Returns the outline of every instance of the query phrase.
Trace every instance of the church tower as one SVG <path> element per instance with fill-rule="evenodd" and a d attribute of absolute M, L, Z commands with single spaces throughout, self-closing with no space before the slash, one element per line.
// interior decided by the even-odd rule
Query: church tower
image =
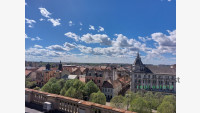
<path fill-rule="evenodd" d="M 62 71 L 63 69 L 61 61 L 60 62 L 58 69 L 58 70 Z"/>
<path fill-rule="evenodd" d="M 138 51 L 137 54 L 137 55 L 135 60 L 133 64 L 133 72 L 138 72 L 145 71 L 145 69 L 144 71 L 145 67 L 141 60 L 139 53 Z"/>
<path fill-rule="evenodd" d="M 51 66 L 49 63 L 46 65 L 46 70 L 50 70 Z"/>

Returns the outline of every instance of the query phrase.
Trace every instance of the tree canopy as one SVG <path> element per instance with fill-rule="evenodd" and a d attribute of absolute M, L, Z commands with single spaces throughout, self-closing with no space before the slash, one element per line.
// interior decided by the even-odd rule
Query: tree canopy
<path fill-rule="evenodd" d="M 170 101 L 165 101 L 163 102 L 162 102 L 160 106 L 158 108 L 158 113 L 175 113 L 175 107 L 173 106 L 174 105 L 169 102 Z"/>
<path fill-rule="evenodd" d="M 173 95 L 167 95 L 165 96 L 164 97 L 164 98 L 162 102 L 158 107 L 158 109 L 157 109 L 159 113 L 176 113 L 176 97 Z"/>
<path fill-rule="evenodd" d="M 121 95 L 117 96 L 115 96 L 111 99 L 110 103 L 112 107 L 117 107 L 115 108 L 123 109 L 125 105 L 125 97 L 124 97 Z"/>
<path fill-rule="evenodd" d="M 92 81 L 88 81 L 90 82 L 87 82 L 84 88 L 83 87 L 84 93 L 85 95 L 89 97 L 90 97 L 91 94 L 94 93 L 98 92 L 99 90 L 98 86 Z"/>
<path fill-rule="evenodd" d="M 146 100 L 145 100 L 141 97 L 138 98 L 131 102 L 130 110 L 133 111 L 140 113 L 151 113 L 151 109 L 148 104 Z"/>
<path fill-rule="evenodd" d="M 93 102 L 105 105 L 106 103 L 106 98 L 104 94 L 100 91 L 96 92 L 98 93 L 92 93 L 90 96 L 90 101 Z"/>

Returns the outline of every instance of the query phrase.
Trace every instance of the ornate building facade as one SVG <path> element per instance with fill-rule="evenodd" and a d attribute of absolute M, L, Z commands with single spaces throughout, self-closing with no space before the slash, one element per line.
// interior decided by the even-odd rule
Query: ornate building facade
<path fill-rule="evenodd" d="M 137 53 L 137 56 L 133 64 L 131 75 L 131 91 L 135 92 L 139 90 L 150 91 L 160 92 L 169 93 L 176 93 L 176 66 L 174 65 L 146 65 L 142 63 L 139 53 Z"/>

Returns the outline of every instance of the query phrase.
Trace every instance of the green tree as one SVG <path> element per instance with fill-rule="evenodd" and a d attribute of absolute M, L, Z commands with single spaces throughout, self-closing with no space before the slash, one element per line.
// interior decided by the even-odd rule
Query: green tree
<path fill-rule="evenodd" d="M 154 110 L 155 108 L 155 111 L 162 102 L 164 96 L 163 96 L 161 92 L 156 92 L 153 97 L 154 99 L 152 101 L 152 106 Z"/>
<path fill-rule="evenodd" d="M 36 81 L 31 81 L 31 79 L 26 79 L 25 82 L 25 87 L 28 88 L 34 88 L 36 85 Z"/>
<path fill-rule="evenodd" d="M 173 109 L 175 113 L 176 111 L 176 97 L 173 95 L 167 95 L 165 96 L 164 97 L 164 98 L 162 102 L 162 105 L 164 102 L 168 102 L 172 105 L 169 106 L 173 105 L 174 109 Z M 158 109 L 160 107 L 159 105 Z"/>
<path fill-rule="evenodd" d="M 48 82 L 41 88 L 41 92 L 42 91 L 46 92 L 51 93 L 51 83 L 48 83 Z"/>
<path fill-rule="evenodd" d="M 154 96 L 152 92 L 148 91 L 148 92 L 144 94 L 144 98 L 146 101 L 148 105 L 152 110 L 153 108 L 153 102 L 155 101 Z"/>
<path fill-rule="evenodd" d="M 66 89 L 64 88 L 62 88 L 60 92 L 61 93 L 59 94 L 64 96 L 66 92 Z"/>
<path fill-rule="evenodd" d="M 85 86 L 84 83 L 77 79 L 75 79 L 73 83 L 73 87 L 76 89 L 80 89 L 83 90 L 84 86 Z"/>
<path fill-rule="evenodd" d="M 47 83 L 56 83 L 57 81 L 58 80 L 54 77 L 53 77 L 50 79 L 49 80 Z"/>
<path fill-rule="evenodd" d="M 125 95 L 125 104 L 127 107 L 127 111 L 131 102 L 131 100 L 132 102 L 135 98 L 136 100 L 137 94 L 130 91 L 127 91 Z"/>
<path fill-rule="evenodd" d="M 105 105 L 106 103 L 106 98 L 104 94 L 100 91 L 96 92 L 98 93 L 92 93 L 90 96 L 90 101 L 93 102 L 100 104 L 101 104 Z"/>
<path fill-rule="evenodd" d="M 76 89 L 76 93 L 74 98 L 81 99 L 83 99 L 83 90 L 79 89 Z"/>
<path fill-rule="evenodd" d="M 66 81 L 63 79 L 61 79 L 57 81 L 61 88 L 62 87 L 63 88 L 65 84 Z"/>
<path fill-rule="evenodd" d="M 41 88 L 41 92 L 42 91 L 46 92 L 51 93 L 51 83 L 48 83 L 48 82 Z"/>
<path fill-rule="evenodd" d="M 66 92 L 64 96 L 75 98 L 76 93 L 76 89 L 72 87 L 70 87 Z"/>
<path fill-rule="evenodd" d="M 112 107 L 117 107 L 115 108 L 123 109 L 125 106 L 125 97 L 124 97 L 120 95 L 119 96 L 115 96 L 111 99 L 110 103 Z"/>
<path fill-rule="evenodd" d="M 149 108 L 148 103 L 141 97 L 138 98 L 131 102 L 131 105 L 129 110 L 140 113 L 151 113 L 151 108 Z"/>
<path fill-rule="evenodd" d="M 99 91 L 99 89 L 96 84 L 92 81 L 88 81 L 90 82 L 87 82 L 83 90 L 84 90 L 85 95 L 89 97 L 92 93 L 95 93 Z"/>
<path fill-rule="evenodd" d="M 74 80 L 68 80 L 66 81 L 64 86 L 65 90 L 68 90 L 72 85 L 73 87 Z"/>
<path fill-rule="evenodd" d="M 166 101 L 162 102 L 162 104 L 158 107 L 157 111 L 158 109 L 158 113 L 175 113 L 175 107 L 173 106 L 174 105 L 169 102 L 169 101 Z"/>
<path fill-rule="evenodd" d="M 164 97 L 163 101 L 166 102 L 168 102 L 175 106 L 176 106 L 176 97 L 173 95 L 168 95 L 164 96 Z"/>
<path fill-rule="evenodd" d="M 36 90 L 40 90 L 40 87 L 37 87 L 37 86 L 33 89 Z"/>
<path fill-rule="evenodd" d="M 141 90 L 140 90 L 136 92 L 138 98 L 139 97 L 143 97 L 144 95 L 143 91 Z"/>
<path fill-rule="evenodd" d="M 52 93 L 57 94 L 59 94 L 62 87 L 61 86 L 59 83 L 59 81 L 55 78 L 54 77 L 50 79 L 41 89 L 41 91 Z"/>
<path fill-rule="evenodd" d="M 61 89 L 61 85 L 57 82 L 55 83 L 53 83 L 50 88 L 51 88 L 51 93 L 58 94 L 60 93 Z"/>

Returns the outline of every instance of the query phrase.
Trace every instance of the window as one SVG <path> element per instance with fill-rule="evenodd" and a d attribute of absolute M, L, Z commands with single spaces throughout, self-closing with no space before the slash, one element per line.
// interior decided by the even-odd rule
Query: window
<path fill-rule="evenodd" d="M 101 74 L 98 76 L 102 77 L 102 74 Z"/>
<path fill-rule="evenodd" d="M 148 75 L 148 78 L 150 78 L 150 75 Z"/>

